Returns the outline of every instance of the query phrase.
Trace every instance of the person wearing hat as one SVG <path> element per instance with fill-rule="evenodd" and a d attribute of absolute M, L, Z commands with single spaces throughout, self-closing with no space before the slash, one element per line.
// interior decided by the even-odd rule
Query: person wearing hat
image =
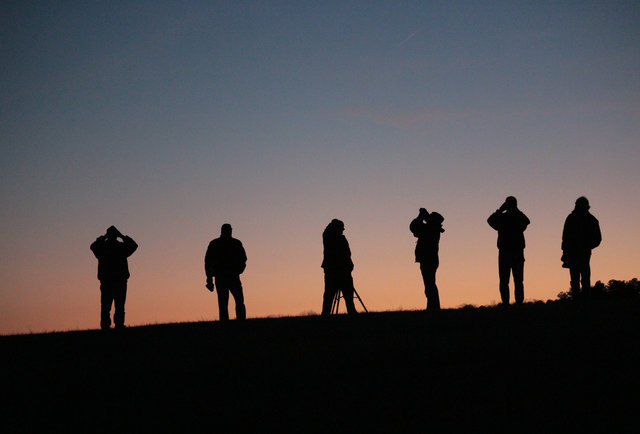
<path fill-rule="evenodd" d="M 440 305 L 439 293 L 436 283 L 436 271 L 439 265 L 439 259 L 438 255 L 440 235 L 444 231 L 442 224 L 444 220 L 443 216 L 436 212 L 429 213 L 425 208 L 420 208 L 418 217 L 411 221 L 409 228 L 413 235 L 418 239 L 416 244 L 415 253 L 415 262 L 419 263 L 422 276 L 425 288 L 425 293 L 427 300 L 427 310 L 440 310 Z"/>
<path fill-rule="evenodd" d="M 116 305 L 113 319 L 116 329 L 124 328 L 126 295 L 127 291 L 127 281 L 130 275 L 127 258 L 135 252 L 138 246 L 132 238 L 121 234 L 115 226 L 110 226 L 107 230 L 105 235 L 100 236 L 91 244 L 90 248 L 98 260 L 98 278 L 100 282 L 101 300 L 101 308 L 100 325 L 103 330 L 111 329 L 111 305 Z"/>
<path fill-rule="evenodd" d="M 498 232 L 497 246 L 499 250 L 498 262 L 499 268 L 499 289 L 503 305 L 508 307 L 510 298 L 509 289 L 510 274 L 513 274 L 515 304 L 522 304 L 524 300 L 524 286 L 523 282 L 524 268 L 524 255 L 525 241 L 524 232 L 530 223 L 528 218 L 517 206 L 517 199 L 510 195 L 501 206 L 487 220 L 488 224 Z"/>
<path fill-rule="evenodd" d="M 587 197 L 579 197 L 575 202 L 575 207 L 565 220 L 562 237 L 562 257 L 563 267 L 570 270 L 570 284 L 572 297 L 576 300 L 579 296 L 588 297 L 591 288 L 590 281 L 591 272 L 590 267 L 590 261 L 592 250 L 600 245 L 602 239 L 599 222 L 589 211 L 590 207 Z"/>

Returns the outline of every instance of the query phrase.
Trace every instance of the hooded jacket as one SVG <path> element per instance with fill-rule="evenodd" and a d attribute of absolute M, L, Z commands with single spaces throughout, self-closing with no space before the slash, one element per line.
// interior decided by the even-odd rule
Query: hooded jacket
<path fill-rule="evenodd" d="M 127 280 L 130 276 L 127 258 L 135 252 L 138 246 L 134 240 L 128 236 L 124 236 L 122 243 L 114 238 L 108 238 L 100 236 L 91 244 L 90 248 L 98 260 L 98 278 L 100 281 Z"/>

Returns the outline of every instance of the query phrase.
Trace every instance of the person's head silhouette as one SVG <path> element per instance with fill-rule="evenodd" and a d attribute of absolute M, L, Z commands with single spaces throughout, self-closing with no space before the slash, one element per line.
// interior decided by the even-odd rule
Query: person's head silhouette
<path fill-rule="evenodd" d="M 115 226 L 111 225 L 106 231 L 106 235 L 110 237 L 114 237 L 118 235 L 119 231 L 117 230 Z"/>
<path fill-rule="evenodd" d="M 335 236 L 339 236 L 343 234 L 344 230 L 345 229 L 344 224 L 341 220 L 335 219 L 333 219 L 327 226 L 325 229 L 324 233 L 327 235 Z"/>
<path fill-rule="evenodd" d="M 333 219 L 332 221 L 333 229 L 336 235 L 342 235 L 344 231 L 345 227 L 343 222 L 342 221 L 337 219 Z"/>
<path fill-rule="evenodd" d="M 587 198 L 583 196 L 581 196 L 576 200 L 575 205 L 575 209 L 579 211 L 586 211 L 590 209 L 590 207 L 589 202 Z"/>
<path fill-rule="evenodd" d="M 121 237 L 121 233 L 119 231 L 116 227 L 112 225 L 106 231 L 106 239 L 109 241 L 117 241 L 117 237 Z"/>
<path fill-rule="evenodd" d="M 517 208 L 517 199 L 513 196 L 508 196 L 505 200 L 504 204 L 504 208 L 507 210 L 512 210 Z"/>
<path fill-rule="evenodd" d="M 436 212 L 431 212 L 428 217 L 430 222 L 432 221 L 437 224 L 441 224 L 444 220 L 444 217 L 440 214 Z"/>
<path fill-rule="evenodd" d="M 226 238 L 230 238 L 232 235 L 232 228 L 230 224 L 226 223 L 222 225 L 221 230 L 221 237 Z"/>

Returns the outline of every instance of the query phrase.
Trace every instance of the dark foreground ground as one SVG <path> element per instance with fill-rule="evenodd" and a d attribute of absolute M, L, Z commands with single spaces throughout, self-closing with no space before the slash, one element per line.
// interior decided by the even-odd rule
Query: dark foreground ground
<path fill-rule="evenodd" d="M 94 331 L 1 337 L 3 404 L 0 411 L 3 432 L 247 432 L 297 431 L 302 432 L 487 432 L 636 432 L 640 410 L 640 304 L 620 301 L 586 306 L 563 303 L 526 305 L 517 309 L 486 308 L 447 310 L 433 316 L 422 312 L 390 312 L 324 319 L 316 317 L 249 320 L 243 323 L 191 323 L 128 328 L 120 333 Z"/>

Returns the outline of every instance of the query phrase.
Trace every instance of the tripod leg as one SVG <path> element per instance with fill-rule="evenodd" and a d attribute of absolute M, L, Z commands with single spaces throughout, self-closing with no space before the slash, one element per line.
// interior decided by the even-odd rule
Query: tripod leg
<path fill-rule="evenodd" d="M 340 299 L 341 297 L 341 292 L 339 291 L 337 291 L 334 296 L 331 313 L 334 314 L 338 314 L 339 310 Z"/>
<path fill-rule="evenodd" d="M 365 312 L 368 313 L 368 311 L 365 306 L 361 298 L 358 293 L 354 287 L 354 293 L 357 298 L 362 306 Z"/>

